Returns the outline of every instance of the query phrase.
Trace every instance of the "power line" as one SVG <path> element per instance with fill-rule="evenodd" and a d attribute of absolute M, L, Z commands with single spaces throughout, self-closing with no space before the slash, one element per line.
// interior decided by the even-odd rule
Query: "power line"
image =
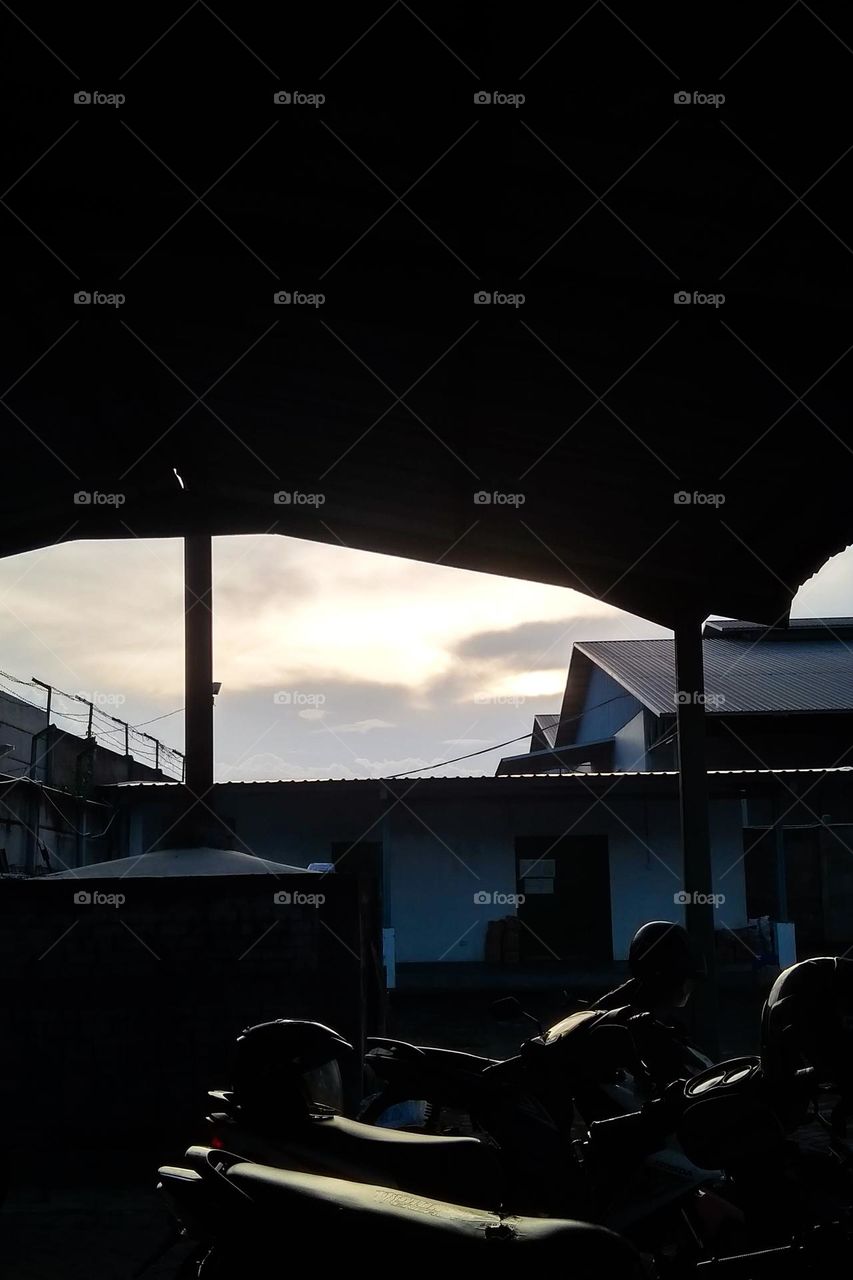
<path fill-rule="evenodd" d="M 527 732 L 517 737 L 495 745 L 440 762 L 393 774 L 388 776 L 389 780 L 410 775 L 429 769 L 439 768 L 449 764 L 455 763 L 486 754 L 531 737 L 531 733 Z M 556 729 L 562 725 L 581 719 L 583 715 L 607 705 L 612 702 L 621 700 L 632 695 L 626 693 L 612 697 L 590 707 L 585 708 L 582 712 L 559 720 L 551 727 Z"/>
<path fill-rule="evenodd" d="M 133 728 L 139 728 L 144 726 L 172 716 L 184 711 L 184 706 L 173 711 L 143 722 L 139 722 L 131 726 Z"/>

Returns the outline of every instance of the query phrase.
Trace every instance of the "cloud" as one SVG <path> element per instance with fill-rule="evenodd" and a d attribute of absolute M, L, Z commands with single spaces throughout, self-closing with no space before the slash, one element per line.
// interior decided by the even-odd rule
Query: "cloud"
<path fill-rule="evenodd" d="M 215 677 L 224 683 L 215 714 L 218 771 L 243 779 L 375 777 L 422 767 L 424 772 L 489 774 L 505 750 L 444 767 L 440 760 L 530 734 L 534 714 L 557 711 L 573 641 L 667 634 L 661 628 L 565 589 L 276 537 L 215 538 Z M 183 704 L 183 602 L 181 541 L 128 539 L 121 542 L 75 542 L 0 560 L 0 647 L 3 669 L 26 679 L 32 674 L 66 691 L 101 690 L 125 697 L 117 712 L 133 724 L 169 713 Z M 853 614 L 853 548 L 829 561 L 798 593 L 793 616 Z M 177 747 L 182 746 L 182 715 L 147 725 L 146 731 Z M 292 693 L 286 706 L 273 698 L 281 689 Z"/>
<path fill-rule="evenodd" d="M 585 611 L 545 620 L 527 621 L 505 628 L 473 632 L 459 641 L 453 651 L 464 660 L 480 660 L 513 669 L 542 670 L 558 667 L 566 670 L 573 642 L 595 639 L 666 637 L 670 632 L 654 623 L 602 606 L 602 612 Z"/>
<path fill-rule="evenodd" d="M 377 729 L 388 729 L 396 727 L 393 723 L 385 720 L 373 718 L 374 719 L 365 719 L 348 724 L 343 724 L 330 726 L 330 731 L 337 733 L 353 733 L 364 734 Z"/>

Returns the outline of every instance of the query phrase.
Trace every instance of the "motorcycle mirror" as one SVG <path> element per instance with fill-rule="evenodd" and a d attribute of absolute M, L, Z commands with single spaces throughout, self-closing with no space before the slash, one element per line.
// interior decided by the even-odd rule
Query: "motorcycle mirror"
<path fill-rule="evenodd" d="M 490 1009 L 492 1016 L 499 1021 L 509 1021 L 526 1016 L 524 1009 L 516 998 L 511 996 L 496 1000 L 491 1004 Z"/>

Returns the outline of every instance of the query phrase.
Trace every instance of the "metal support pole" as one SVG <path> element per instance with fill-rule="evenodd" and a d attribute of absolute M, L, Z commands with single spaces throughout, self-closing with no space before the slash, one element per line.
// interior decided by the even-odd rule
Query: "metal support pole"
<path fill-rule="evenodd" d="M 34 746 L 36 740 L 43 733 L 47 734 L 47 750 L 45 756 L 45 782 L 49 785 L 51 772 L 50 767 L 50 737 L 49 733 L 51 720 L 52 698 L 52 687 L 32 676 L 32 683 L 47 690 L 45 729 L 35 735 L 31 743 L 31 763 L 30 776 L 34 778 L 36 758 Z"/>
<path fill-rule="evenodd" d="M 705 694 L 701 620 L 692 618 L 679 624 L 675 629 L 679 787 L 683 860 L 683 891 L 687 896 L 685 903 L 686 927 L 696 950 L 706 958 L 709 979 L 698 986 L 693 998 L 695 1033 L 702 1048 L 711 1056 L 716 1056 L 718 1048 L 717 997 L 712 868 L 711 861 L 705 743 Z"/>
<path fill-rule="evenodd" d="M 193 534 L 184 539 L 185 597 L 185 723 L 186 785 L 192 797 L 204 797 L 213 785 L 212 603 L 212 541 L 210 536 Z"/>
<path fill-rule="evenodd" d="M 774 853 L 776 892 L 776 921 L 786 922 L 788 918 L 787 883 L 785 853 L 784 829 L 781 813 L 781 805 L 777 802 L 774 817 Z"/>

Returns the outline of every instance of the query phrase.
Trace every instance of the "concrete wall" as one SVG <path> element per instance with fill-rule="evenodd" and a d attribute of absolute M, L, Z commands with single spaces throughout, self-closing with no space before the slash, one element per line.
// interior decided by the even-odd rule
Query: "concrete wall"
<path fill-rule="evenodd" d="M 677 804 L 658 801 L 617 808 L 613 806 L 615 817 L 628 823 L 630 831 L 617 822 L 611 830 L 610 855 L 614 958 L 625 958 L 632 935 L 644 921 L 654 918 L 674 919 L 683 923 L 684 909 L 673 897 L 682 891 L 680 823 Z M 732 799 L 711 801 L 710 812 L 713 892 L 725 895 L 725 901 L 715 909 L 716 927 L 740 928 L 746 924 L 746 903 L 740 802 Z"/>
<path fill-rule="evenodd" d="M 613 959 L 625 959 L 632 934 L 648 918 L 683 919 L 683 908 L 673 898 L 682 888 L 680 826 L 675 800 L 625 801 L 610 797 L 585 815 L 591 800 L 509 805 L 471 804 L 454 812 L 447 806 L 418 806 L 418 812 L 430 823 L 429 833 L 407 815 L 390 818 L 388 852 L 391 918 L 397 933 L 398 962 L 437 960 L 483 960 L 487 920 L 516 913 L 512 904 L 482 905 L 473 902 L 475 892 L 515 894 L 515 836 L 557 836 L 571 827 L 572 835 L 605 834 L 609 840 Z M 726 902 L 717 911 L 718 926 L 742 927 L 746 920 L 739 802 L 719 801 L 712 804 L 711 828 L 715 891 L 726 895 Z"/>
<path fill-rule="evenodd" d="M 165 775 L 131 756 L 126 756 L 121 745 L 121 726 L 117 724 L 116 749 L 85 738 L 86 720 L 81 702 L 80 732 L 69 732 L 51 724 L 48 730 L 45 710 L 0 691 L 0 745 L 12 745 L 12 752 L 0 758 L 0 773 L 17 776 L 29 774 L 33 737 L 40 735 L 36 744 L 34 777 L 62 788 L 74 789 L 88 777 L 94 785 L 133 779 L 157 779 Z"/>
<path fill-rule="evenodd" d="M 515 906 L 493 898 L 516 893 L 515 837 L 604 834 L 609 840 L 613 956 L 623 960 L 633 932 L 645 919 L 683 917 L 683 909 L 673 898 L 682 889 L 679 815 L 676 797 L 622 798 L 615 790 L 596 804 L 586 789 L 546 796 L 520 792 L 517 796 L 472 794 L 457 799 L 424 790 L 400 803 L 380 799 L 379 784 L 338 783 L 332 792 L 306 784 L 282 784 L 273 787 L 217 787 L 216 808 L 233 825 L 236 849 L 297 865 L 328 860 L 334 842 L 380 841 L 384 849 L 384 924 L 395 928 L 398 962 L 483 960 L 487 921 L 515 913 Z M 746 924 L 740 801 L 716 799 L 711 802 L 711 833 L 716 892 L 726 894 L 726 902 L 717 910 L 718 924 L 736 928 Z M 165 824 L 166 804 L 150 790 L 130 853 L 138 854 L 150 847 Z M 492 903 L 475 902 L 475 893 L 492 894 Z M 126 794 L 144 800 L 144 791 Z"/>
<path fill-rule="evenodd" d="M 13 751 L 0 759 L 0 771 L 12 775 L 27 773 L 30 761 L 31 737 L 45 727 L 45 712 L 36 707 L 31 706 L 8 694 L 0 692 L 0 744 L 13 746 Z"/>

